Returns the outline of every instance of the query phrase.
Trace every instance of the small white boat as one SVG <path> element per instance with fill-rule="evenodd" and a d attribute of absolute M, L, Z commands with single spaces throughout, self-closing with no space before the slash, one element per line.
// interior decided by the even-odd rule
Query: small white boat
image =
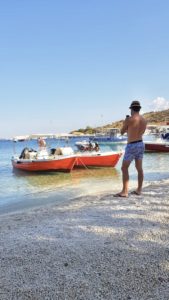
<path fill-rule="evenodd" d="M 109 145 L 115 144 L 116 143 L 121 144 L 127 143 L 127 135 L 121 135 L 120 130 L 119 128 L 110 128 L 108 132 L 106 133 L 102 133 L 96 134 L 96 136 L 92 138 L 92 142 L 96 142 L 100 144 Z"/>
<path fill-rule="evenodd" d="M 75 143 L 75 144 L 78 149 L 78 150 L 83 151 L 96 151 L 96 152 L 100 150 L 98 149 L 100 149 L 98 144 L 97 142 L 93 142 L 85 140 L 81 141 L 79 141 Z"/>

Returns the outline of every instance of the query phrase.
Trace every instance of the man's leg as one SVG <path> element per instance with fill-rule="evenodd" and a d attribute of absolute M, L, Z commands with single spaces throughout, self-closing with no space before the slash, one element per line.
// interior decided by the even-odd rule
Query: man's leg
<path fill-rule="evenodd" d="M 129 178 L 128 168 L 129 168 L 131 161 L 123 160 L 122 167 L 121 166 L 122 174 L 123 187 L 121 192 L 114 195 L 116 197 L 126 197 L 128 196 L 128 192 Z"/>
<path fill-rule="evenodd" d="M 142 159 L 135 159 L 135 166 L 137 170 L 138 174 L 138 187 L 136 191 L 138 194 L 141 194 L 142 190 L 143 178 L 144 178 L 142 164 Z"/>
<path fill-rule="evenodd" d="M 123 160 L 121 169 L 122 171 L 122 177 L 123 187 L 121 192 L 114 195 L 116 197 L 127 197 L 128 195 L 129 176 L 129 174 L 128 169 L 132 160 L 132 154 L 130 153 L 130 149 L 131 147 L 128 143 L 125 150 L 125 152 Z"/>
<path fill-rule="evenodd" d="M 130 165 L 131 161 L 123 160 L 122 166 L 121 168 L 122 172 L 122 176 L 123 186 L 122 190 L 120 194 L 123 195 L 128 196 L 128 192 L 129 178 L 129 174 L 128 169 Z"/>

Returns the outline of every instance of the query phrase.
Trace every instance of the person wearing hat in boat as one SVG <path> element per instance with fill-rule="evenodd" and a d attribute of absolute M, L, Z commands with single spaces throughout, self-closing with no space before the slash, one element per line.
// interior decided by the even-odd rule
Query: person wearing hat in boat
<path fill-rule="evenodd" d="M 144 144 L 142 138 L 143 135 L 146 129 L 147 122 L 146 121 L 144 117 L 139 114 L 141 107 L 140 102 L 135 100 L 131 104 L 129 108 L 131 109 L 131 116 L 126 116 L 126 118 L 123 123 L 123 125 L 121 129 L 121 134 L 127 133 L 128 138 L 124 156 L 121 169 L 122 171 L 122 175 L 123 187 L 121 192 L 117 194 L 113 195 L 119 197 L 128 197 L 129 174 L 128 169 L 132 161 L 135 160 L 135 165 L 138 175 L 138 185 L 136 190 L 132 192 L 132 193 L 136 195 L 140 195 L 142 190 L 143 178 L 143 172 L 142 163 L 144 151 Z"/>

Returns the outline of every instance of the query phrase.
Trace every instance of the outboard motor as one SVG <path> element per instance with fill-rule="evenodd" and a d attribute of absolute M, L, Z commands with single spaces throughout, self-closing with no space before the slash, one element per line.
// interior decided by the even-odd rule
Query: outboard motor
<path fill-rule="evenodd" d="M 162 138 L 166 140 L 169 140 L 169 133 L 164 133 L 166 134 L 162 134 Z"/>
<path fill-rule="evenodd" d="M 27 158 L 27 156 L 29 152 L 29 148 L 25 147 L 22 151 L 20 157 L 19 155 L 19 159 L 23 159 Z"/>
<path fill-rule="evenodd" d="M 30 157 L 31 152 L 32 154 L 36 154 L 37 151 L 31 148 L 29 148 L 25 147 L 22 151 L 20 157 L 19 155 L 19 159 L 29 159 Z"/>

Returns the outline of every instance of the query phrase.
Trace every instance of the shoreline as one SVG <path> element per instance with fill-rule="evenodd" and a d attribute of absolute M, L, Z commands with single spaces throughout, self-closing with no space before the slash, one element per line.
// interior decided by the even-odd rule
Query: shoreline
<path fill-rule="evenodd" d="M 49 207 L 55 205 L 57 206 L 66 204 L 77 199 L 93 196 L 101 196 L 107 194 L 116 194 L 121 188 L 121 182 L 120 180 L 117 187 L 113 187 L 109 184 L 99 190 L 97 189 L 91 192 L 91 190 L 86 195 L 86 191 L 82 189 L 81 192 L 76 195 L 76 192 L 72 192 L 72 187 L 67 191 L 65 195 L 61 193 L 58 194 L 54 189 L 49 189 L 41 191 L 32 192 L 26 195 L 21 196 L 13 203 L 10 199 L 10 201 L 4 204 L 0 204 L 0 216 L 11 214 L 20 213 L 25 213 L 32 210 L 36 209 L 40 209 L 44 207 L 48 208 Z M 168 184 L 169 178 L 165 178 L 157 180 L 144 180 L 144 189 L 148 186 L 163 184 Z M 134 189 L 137 183 L 136 179 L 130 179 L 130 192 Z"/>
<path fill-rule="evenodd" d="M 169 209 L 169 197 L 168 180 L 144 187 L 142 196 L 131 196 L 127 198 L 114 198 L 112 194 L 101 194 L 75 198 L 66 203 L 52 204 L 34 208 L 29 210 L 2 214 L 0 221 L 1 232 L 0 237 L 0 258 L 1 264 L 0 285 L 0 300 L 15 299 L 57 299 L 61 300 L 88 299 L 92 300 L 101 299 L 111 300 L 141 299 L 168 299 L 169 291 Z"/>

